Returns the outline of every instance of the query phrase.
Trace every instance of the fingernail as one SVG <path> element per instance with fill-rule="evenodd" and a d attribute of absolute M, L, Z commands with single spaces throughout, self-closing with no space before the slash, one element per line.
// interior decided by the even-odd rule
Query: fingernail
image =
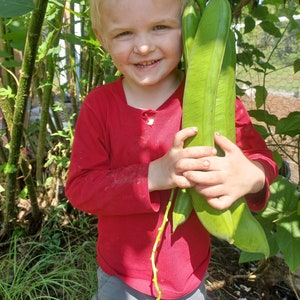
<path fill-rule="evenodd" d="M 198 128 L 197 127 L 193 127 L 193 130 L 197 133 L 198 132 Z"/>
<path fill-rule="evenodd" d="M 220 133 L 219 132 L 215 132 L 215 135 L 220 136 Z"/>
<path fill-rule="evenodd" d="M 217 154 L 217 149 L 215 148 L 212 149 L 212 154 L 215 155 Z"/>

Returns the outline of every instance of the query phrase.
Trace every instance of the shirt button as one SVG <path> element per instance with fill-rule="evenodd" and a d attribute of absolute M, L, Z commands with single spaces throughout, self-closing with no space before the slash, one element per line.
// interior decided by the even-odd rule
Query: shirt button
<path fill-rule="evenodd" d="M 142 118 L 147 125 L 152 126 L 154 123 L 155 118 L 156 114 L 156 112 L 152 110 L 146 110 L 148 111 L 143 111 L 142 114 Z"/>

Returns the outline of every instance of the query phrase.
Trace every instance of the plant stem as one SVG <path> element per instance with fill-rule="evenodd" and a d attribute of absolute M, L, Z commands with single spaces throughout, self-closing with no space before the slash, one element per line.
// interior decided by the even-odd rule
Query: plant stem
<path fill-rule="evenodd" d="M 11 137 L 9 153 L 7 165 L 10 170 L 6 176 L 6 197 L 4 211 L 4 219 L 1 232 L 0 233 L 0 237 L 9 237 L 14 229 L 17 214 L 16 210 L 15 197 L 17 189 L 17 174 L 19 163 L 21 148 L 21 143 L 24 130 L 23 126 L 28 97 L 30 93 L 30 89 L 38 47 L 38 44 L 45 15 L 48 3 L 48 0 L 35 0 L 35 6 L 30 21 L 25 45 L 24 56 L 22 64 L 20 80 L 15 102 L 15 106 L 13 118 L 13 125 L 11 131 Z"/>
<path fill-rule="evenodd" d="M 154 284 L 157 291 L 158 296 L 157 296 L 156 300 L 160 300 L 162 295 L 162 293 L 158 283 L 158 270 L 156 266 L 155 260 L 157 252 L 157 249 L 161 240 L 162 235 L 166 227 L 166 225 L 168 221 L 168 217 L 169 211 L 171 207 L 172 202 L 174 193 L 174 187 L 171 191 L 171 193 L 167 204 L 162 223 L 158 230 L 158 233 L 155 240 L 153 248 L 152 247 L 152 252 L 150 260 L 151 260 L 153 274 L 153 278 L 152 280 Z"/>

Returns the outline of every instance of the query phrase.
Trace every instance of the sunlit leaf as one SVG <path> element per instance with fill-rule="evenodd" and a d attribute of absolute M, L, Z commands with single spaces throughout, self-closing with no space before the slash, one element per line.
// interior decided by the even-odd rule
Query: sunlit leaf
<path fill-rule="evenodd" d="M 15 168 L 17 167 L 8 163 L 6 163 L 4 169 L 4 173 L 6 174 L 10 174 L 15 172 L 19 169 Z"/>
<path fill-rule="evenodd" d="M 284 218 L 289 215 L 296 212 L 298 204 L 299 198 L 297 190 L 296 185 L 292 183 L 287 179 L 282 176 L 278 176 L 276 180 L 271 184 L 270 189 L 271 194 L 266 209 L 261 213 L 262 217 L 267 218 L 274 220 L 278 220 Z"/>
<path fill-rule="evenodd" d="M 293 273 L 300 265 L 300 250 L 299 252 L 300 246 L 300 220 L 299 216 L 295 214 L 292 217 L 286 218 L 278 222 L 277 229 L 277 240 L 280 250 L 285 257 L 285 261 Z"/>

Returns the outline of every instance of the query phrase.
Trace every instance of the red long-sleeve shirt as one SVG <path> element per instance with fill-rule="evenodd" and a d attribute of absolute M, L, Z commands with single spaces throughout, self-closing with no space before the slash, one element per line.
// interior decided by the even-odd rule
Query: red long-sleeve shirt
<path fill-rule="evenodd" d="M 143 293 L 156 296 L 152 280 L 152 271 L 150 259 L 153 244 L 163 217 L 170 190 L 148 192 L 148 167 L 150 162 L 164 155 L 171 147 L 175 133 L 180 130 L 182 109 L 181 104 L 184 85 L 183 83 L 165 103 L 156 110 L 144 110 L 127 106 L 121 78 L 115 82 L 96 88 L 87 97 L 81 109 L 76 127 L 69 174 L 66 186 L 66 194 L 72 204 L 79 209 L 98 216 L 97 260 L 104 272 L 117 276 L 129 285 Z M 193 291 L 201 282 L 208 267 L 210 256 L 210 242 L 208 233 L 201 224 L 193 212 L 189 219 L 172 234 L 170 221 L 163 235 L 158 252 L 157 266 L 159 271 L 159 283 L 162 290 L 164 299 L 172 299 L 181 297 Z M 269 183 L 275 178 L 277 170 L 271 154 L 262 139 L 253 128 L 248 115 L 242 103 L 237 98 L 236 107 L 236 132 L 237 144 L 250 159 L 258 160 L 264 166 L 266 173 L 266 188 L 263 193 L 246 196 L 251 210 L 263 209 L 267 200 Z"/>

